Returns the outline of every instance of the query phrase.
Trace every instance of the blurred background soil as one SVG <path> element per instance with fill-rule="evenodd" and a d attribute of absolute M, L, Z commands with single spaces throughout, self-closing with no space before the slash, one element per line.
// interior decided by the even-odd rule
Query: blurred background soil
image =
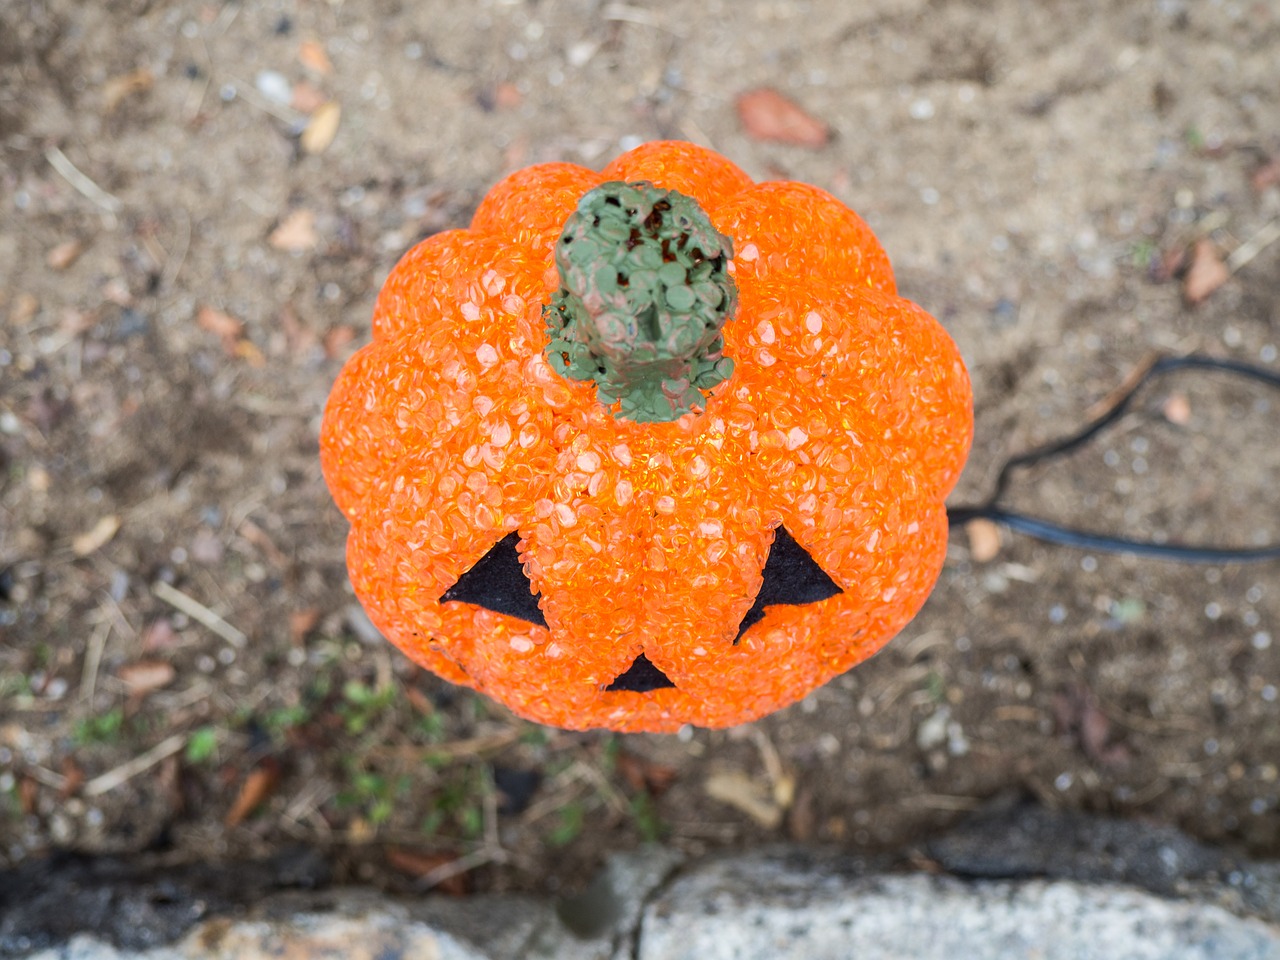
<path fill-rule="evenodd" d="M 924 612 L 880 656 L 777 715 L 742 728 L 665 737 L 559 732 L 519 721 L 491 702 L 418 671 L 376 635 L 349 590 L 343 561 L 345 526 L 323 487 L 316 458 L 320 410 L 341 362 L 368 339 L 372 299 L 392 264 L 417 239 L 465 223 L 490 184 L 523 164 L 560 159 L 596 166 L 645 139 L 687 138 L 723 151 L 756 178 L 802 179 L 830 191 L 868 219 L 892 257 L 904 293 L 937 315 L 960 345 L 975 380 L 975 451 L 953 503 L 980 500 L 1004 456 L 1071 431 L 1152 353 L 1200 351 L 1280 368 L 1280 139 L 1280 9 L 1265 0 L 925 0 L 700 2 L 269 0 L 265 2 L 7 0 L 0 11 L 0 865 L 52 850 L 165 851 L 176 861 L 267 855 L 301 842 L 331 853 L 343 874 L 393 886 L 442 882 L 450 889 L 573 889 L 605 852 L 661 838 L 690 853 L 791 839 L 862 851 L 916 842 L 998 793 L 1027 792 L 1047 805 L 1161 822 L 1262 855 L 1280 856 L 1280 583 L 1276 566 L 1191 566 L 1081 553 L 982 528 L 955 533 L 946 570 Z M 1094 529 L 1160 539 L 1252 545 L 1280 537 L 1276 394 L 1211 375 L 1178 375 L 1147 388 L 1123 420 L 1088 449 L 1018 480 L 1015 505 Z M 759 100 L 740 96 L 761 88 L 785 98 L 783 138 L 770 140 Z"/>

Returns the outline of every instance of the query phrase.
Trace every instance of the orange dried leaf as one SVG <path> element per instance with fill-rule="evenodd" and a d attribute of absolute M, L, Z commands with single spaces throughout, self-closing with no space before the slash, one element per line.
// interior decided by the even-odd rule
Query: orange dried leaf
<path fill-rule="evenodd" d="M 327 75 L 331 73 L 333 69 L 332 64 L 322 44 L 315 40 L 306 40 L 299 46 L 298 59 L 304 66 L 318 74 Z"/>
<path fill-rule="evenodd" d="M 1226 282 L 1230 276 L 1230 271 L 1222 259 L 1214 243 L 1205 237 L 1196 242 L 1192 250 L 1191 263 L 1183 281 L 1183 293 L 1186 300 L 1193 305 L 1200 303 Z"/>
<path fill-rule="evenodd" d="M 274 760 L 268 759 L 252 770 L 244 780 L 235 801 L 225 818 L 224 823 L 227 828 L 233 828 L 241 823 L 273 794 L 279 782 L 280 776 L 279 766 Z"/>
<path fill-rule="evenodd" d="M 46 264 L 52 269 L 60 271 L 68 268 L 78 259 L 84 248 L 82 242 L 76 239 L 71 239 L 58 244 L 49 250 L 46 256 Z"/>
<path fill-rule="evenodd" d="M 523 95 L 515 84 L 508 82 L 498 83 L 494 91 L 494 105 L 500 110 L 510 110 L 520 106 L 523 101 Z"/>
<path fill-rule="evenodd" d="M 150 652 L 166 649 L 173 647 L 178 638 L 169 618 L 162 617 L 144 628 L 141 639 L 143 651 Z"/>
<path fill-rule="evenodd" d="M 196 319 L 198 325 L 203 329 L 225 340 L 232 341 L 239 337 L 243 329 L 243 322 L 226 313 L 205 305 L 198 311 Z"/>
<path fill-rule="evenodd" d="M 327 97 L 316 87 L 306 82 L 298 82 L 293 88 L 291 101 L 290 105 L 293 109 L 305 114 L 311 114 L 327 101 Z"/>
<path fill-rule="evenodd" d="M 118 306 L 127 307 L 133 305 L 133 296 L 128 286 L 123 279 L 116 277 L 105 282 L 101 289 L 101 294 L 104 299 Z"/>
<path fill-rule="evenodd" d="M 1280 156 L 1274 156 L 1255 170 L 1251 176 L 1251 184 L 1254 191 L 1261 193 L 1273 186 L 1280 184 Z"/>
<path fill-rule="evenodd" d="M 235 356 L 244 360 L 251 366 L 257 368 L 265 367 L 266 359 L 261 350 L 251 341 L 243 338 L 235 341 L 231 353 Z"/>
<path fill-rule="evenodd" d="M 289 621 L 291 641 L 294 646 L 301 646 L 307 637 L 319 622 L 321 614 L 319 609 L 312 607 L 293 611 L 290 615 Z"/>
<path fill-rule="evenodd" d="M 792 100 L 771 88 L 760 88 L 740 94 L 736 103 L 739 117 L 748 135 L 756 140 L 780 142 L 813 148 L 824 146 L 830 140 L 830 129 L 827 124 L 812 116 Z"/>
<path fill-rule="evenodd" d="M 657 763 L 623 750 L 618 753 L 616 763 L 619 774 L 634 792 L 644 791 L 655 797 L 660 796 L 668 790 L 678 776 L 678 770 L 673 766 Z"/>
<path fill-rule="evenodd" d="M 63 778 L 63 784 L 59 792 L 59 798 L 64 801 L 78 792 L 86 780 L 86 776 L 83 770 L 71 756 L 65 756 L 61 763 L 61 771 Z"/>
<path fill-rule="evenodd" d="M 16 327 L 25 326 L 35 316 L 39 309 L 39 301 L 33 294 L 23 292 L 14 299 L 13 305 L 9 313 L 9 321 L 11 325 Z"/>
<path fill-rule="evenodd" d="M 1181 393 L 1176 393 L 1170 395 L 1163 404 L 1162 413 L 1166 420 L 1175 425 L 1185 426 L 1191 421 L 1192 411 L 1190 402 L 1186 395 Z"/>
<path fill-rule="evenodd" d="M 419 689 L 413 686 L 406 686 L 404 689 L 405 697 L 412 707 L 424 716 L 432 716 L 437 712 L 435 706 L 427 695 Z"/>
<path fill-rule="evenodd" d="M 1001 547 L 1001 540 L 999 528 L 996 524 L 989 520 L 979 518 L 971 521 L 965 525 L 966 532 L 968 536 L 971 556 L 974 561 L 980 563 L 988 562 L 997 556 Z"/>
<path fill-rule="evenodd" d="M 400 847 L 390 847 L 384 852 L 388 865 L 400 872 L 419 879 L 456 862 L 458 858 L 456 854 L 448 853 L 415 851 Z M 468 894 L 470 885 L 465 871 L 446 876 L 433 888 L 456 897 Z"/>
<path fill-rule="evenodd" d="M 76 556 L 84 557 L 98 550 L 113 538 L 120 528 L 121 520 L 119 516 L 110 514 L 100 518 L 91 529 L 74 538 L 72 542 L 72 549 Z"/>
<path fill-rule="evenodd" d="M 316 109 L 300 136 L 300 144 L 303 151 L 309 154 L 318 154 L 324 152 L 333 143 L 339 126 L 341 115 L 341 105 L 334 101 L 329 101 Z"/>
<path fill-rule="evenodd" d="M 131 696 L 140 697 L 169 685 L 174 679 L 176 675 L 174 667 L 166 661 L 138 661 L 122 666 L 117 674 L 119 678 L 128 688 Z"/>
<path fill-rule="evenodd" d="M 765 783 L 754 780 L 743 771 L 732 770 L 713 774 L 704 782 L 704 791 L 708 797 L 733 807 L 746 814 L 763 828 L 773 830 L 781 824 L 785 809 L 777 803 L 772 791 Z"/>
<path fill-rule="evenodd" d="M 355 332 L 353 328 L 347 325 L 336 325 L 327 332 L 323 339 L 323 343 L 326 356 L 332 359 L 342 354 L 344 350 L 355 338 Z"/>
<path fill-rule="evenodd" d="M 29 776 L 23 776 L 19 782 L 18 795 L 19 805 L 24 815 L 30 816 L 36 812 L 39 789 L 39 785 L 36 780 Z"/>
<path fill-rule="evenodd" d="M 238 529 L 238 534 L 251 544 L 261 550 L 270 562 L 277 566 L 288 566 L 289 558 L 278 548 L 268 533 L 251 520 L 246 519 Z"/>
<path fill-rule="evenodd" d="M 293 253 L 299 253 L 311 250 L 317 246 L 318 238 L 315 226 L 315 213 L 309 209 L 301 208 L 289 213 L 269 235 L 268 242 L 273 248 Z"/>
<path fill-rule="evenodd" d="M 103 85 L 103 113 L 112 114 L 124 99 L 134 94 L 147 91 L 154 85 L 155 76 L 148 68 L 140 68 L 112 78 Z"/>

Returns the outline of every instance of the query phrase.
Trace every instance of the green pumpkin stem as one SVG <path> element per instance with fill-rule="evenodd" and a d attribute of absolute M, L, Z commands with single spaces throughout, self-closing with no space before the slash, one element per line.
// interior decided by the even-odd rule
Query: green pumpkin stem
<path fill-rule="evenodd" d="M 552 368 L 565 377 L 596 382 L 599 402 L 615 408 L 615 417 L 642 422 L 670 422 L 706 403 L 703 392 L 730 377 L 734 362 L 723 355 L 722 325 L 736 312 L 737 289 L 727 270 L 733 242 L 715 229 L 694 199 L 646 182 L 607 182 L 587 193 L 567 222 L 554 250 L 562 286 L 542 310 L 549 341 L 544 351 Z"/>

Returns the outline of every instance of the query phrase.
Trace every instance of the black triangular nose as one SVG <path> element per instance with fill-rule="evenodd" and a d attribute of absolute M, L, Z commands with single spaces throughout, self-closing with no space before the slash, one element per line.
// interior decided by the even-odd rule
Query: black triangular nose
<path fill-rule="evenodd" d="M 675 687 L 674 683 L 642 653 L 641 653 L 626 671 L 615 679 L 605 690 L 610 691 L 624 691 L 644 693 L 659 689 Z"/>

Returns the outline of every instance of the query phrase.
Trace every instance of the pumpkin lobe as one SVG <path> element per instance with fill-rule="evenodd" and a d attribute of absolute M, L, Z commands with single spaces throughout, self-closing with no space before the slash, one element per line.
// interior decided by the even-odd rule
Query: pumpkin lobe
<path fill-rule="evenodd" d="M 730 377 L 734 362 L 723 355 L 722 326 L 737 310 L 737 289 L 726 268 L 732 256 L 732 240 L 717 231 L 694 198 L 641 181 L 631 183 L 607 182 L 585 194 L 567 221 L 554 250 L 561 286 L 542 311 L 549 341 L 544 351 L 552 368 L 565 377 L 595 382 L 599 401 L 612 409 L 615 417 L 642 422 L 670 422 L 706 403 L 704 392 Z"/>

